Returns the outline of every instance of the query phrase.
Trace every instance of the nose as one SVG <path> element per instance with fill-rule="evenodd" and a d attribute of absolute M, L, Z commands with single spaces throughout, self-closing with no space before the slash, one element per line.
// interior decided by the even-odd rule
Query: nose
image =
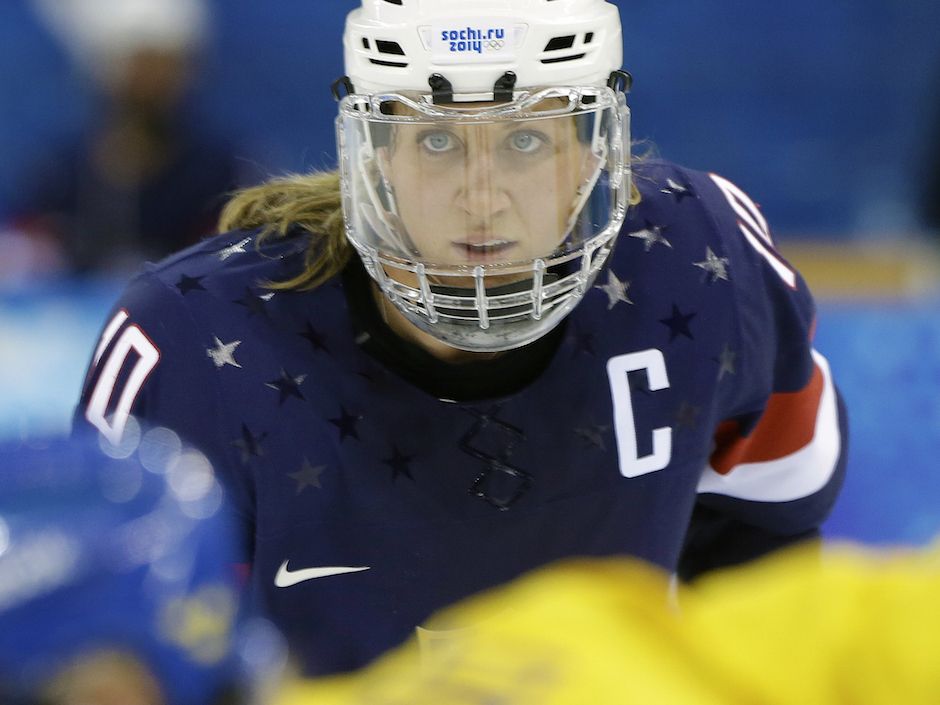
<path fill-rule="evenodd" d="M 481 229 L 494 218 L 509 209 L 511 201 L 507 188 L 509 175 L 501 173 L 491 137 L 481 127 L 475 129 L 468 143 L 463 169 L 463 182 L 458 191 L 455 205 L 469 217 L 474 225 Z"/>

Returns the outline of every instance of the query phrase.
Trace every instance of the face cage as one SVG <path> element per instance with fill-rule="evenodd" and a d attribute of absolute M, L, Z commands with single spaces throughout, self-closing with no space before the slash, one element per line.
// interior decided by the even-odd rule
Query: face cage
<path fill-rule="evenodd" d="M 616 119 L 612 121 L 611 152 L 608 156 L 612 190 L 610 219 L 607 227 L 583 243 L 578 250 L 558 257 L 538 258 L 525 265 L 477 265 L 470 270 L 465 266 L 432 266 L 387 255 L 363 243 L 357 235 L 351 218 L 350 163 L 342 127 L 342 110 L 353 110 L 381 114 L 381 104 L 389 100 L 399 100 L 432 117 L 459 116 L 466 120 L 468 113 L 460 109 L 445 108 L 393 94 L 370 96 L 352 95 L 343 100 L 337 126 L 341 160 L 341 184 L 347 237 L 361 258 L 368 273 L 386 298 L 417 328 L 452 347 L 472 352 L 502 352 L 529 344 L 553 330 L 584 296 L 605 264 L 625 218 L 632 177 L 628 154 L 629 138 L 629 115 L 624 94 L 617 91 L 614 95 Z M 605 89 L 589 88 L 548 89 L 532 94 L 521 92 L 512 104 L 469 114 L 482 119 L 515 114 L 550 97 L 568 96 L 576 106 L 587 96 L 597 96 Z M 486 289 L 486 276 L 530 272 L 532 279 Z M 412 273 L 418 286 L 410 286 L 389 276 L 386 269 Z M 465 280 L 469 275 L 474 280 L 474 289 L 443 286 L 447 278 Z"/>

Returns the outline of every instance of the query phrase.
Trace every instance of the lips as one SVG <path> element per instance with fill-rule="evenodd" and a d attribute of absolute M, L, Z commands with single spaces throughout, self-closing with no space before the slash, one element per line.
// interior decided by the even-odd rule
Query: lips
<path fill-rule="evenodd" d="M 503 239 L 493 238 L 477 241 L 456 241 L 451 243 L 454 248 L 464 257 L 469 261 L 489 261 L 495 259 L 503 259 L 506 253 L 516 247 L 517 242 Z"/>

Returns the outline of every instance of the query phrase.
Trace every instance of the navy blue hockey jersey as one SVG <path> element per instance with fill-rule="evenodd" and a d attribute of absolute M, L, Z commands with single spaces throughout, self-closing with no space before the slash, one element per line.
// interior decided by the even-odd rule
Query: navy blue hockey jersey
<path fill-rule="evenodd" d="M 94 424 L 114 442 L 123 437 L 131 418 L 172 428 L 211 457 L 244 520 L 251 585 L 310 672 L 323 673 L 358 667 L 411 634 L 433 610 L 556 559 L 574 555 L 632 554 L 675 571 L 694 509 L 777 538 L 804 534 L 819 526 L 835 500 L 844 467 L 845 420 L 826 360 L 812 349 L 814 306 L 806 285 L 774 248 L 764 216 L 745 193 L 723 178 L 651 161 L 635 169 L 642 202 L 631 209 L 608 266 L 562 328 L 528 350 L 515 351 L 496 361 L 446 368 L 462 392 L 451 395 L 434 360 L 397 362 L 368 311 L 367 280 L 357 261 L 340 277 L 312 291 L 273 291 L 264 285 L 299 273 L 307 241 L 303 233 L 258 244 L 255 232 L 226 233 L 145 269 L 130 285 L 111 316 L 96 350 L 76 419 Z M 691 542 L 693 551 L 720 551 L 736 534 L 716 532 L 712 541 Z"/>

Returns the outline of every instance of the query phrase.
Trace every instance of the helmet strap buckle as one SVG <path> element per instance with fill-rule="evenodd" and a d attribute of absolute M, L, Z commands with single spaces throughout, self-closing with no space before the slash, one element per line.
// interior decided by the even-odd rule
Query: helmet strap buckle
<path fill-rule="evenodd" d="M 454 91 L 452 83 L 442 74 L 436 73 L 429 77 L 428 82 L 431 89 L 432 104 L 454 103 Z M 517 77 L 513 71 L 507 71 L 495 81 L 493 89 L 493 102 L 509 102 L 513 100 Z"/>
<path fill-rule="evenodd" d="M 607 83 L 608 87 L 615 91 L 623 93 L 629 93 L 632 87 L 633 79 L 631 74 L 622 70 L 613 70 L 610 75 Z"/>
<path fill-rule="evenodd" d="M 332 82 L 331 87 L 331 92 L 334 98 L 337 102 L 341 101 L 344 95 L 341 95 L 340 89 L 344 89 L 346 97 L 354 93 L 354 87 L 352 82 L 348 76 L 345 75 Z"/>
<path fill-rule="evenodd" d="M 432 101 L 434 104 L 447 103 L 452 103 L 454 93 L 452 83 L 440 73 L 434 73 L 427 79 L 432 91 Z"/>
<path fill-rule="evenodd" d="M 495 102 L 508 102 L 512 101 L 515 87 L 517 79 L 517 75 L 512 71 L 508 71 L 495 81 L 493 94 Z"/>

